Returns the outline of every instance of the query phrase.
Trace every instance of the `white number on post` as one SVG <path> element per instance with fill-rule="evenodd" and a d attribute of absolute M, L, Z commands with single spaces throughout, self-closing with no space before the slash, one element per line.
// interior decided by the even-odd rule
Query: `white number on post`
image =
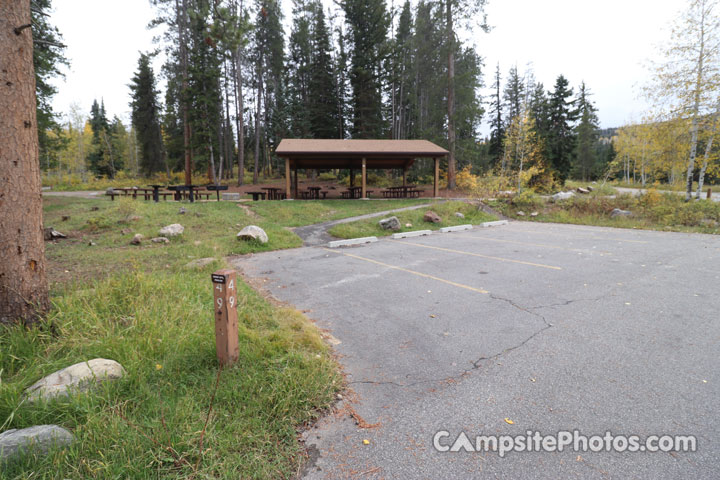
<path fill-rule="evenodd" d="M 231 308 L 235 306 L 235 298 L 234 296 L 230 296 L 228 299 L 228 302 Z"/>
<path fill-rule="evenodd" d="M 221 298 L 217 298 L 216 301 L 218 305 L 218 308 L 222 308 L 223 304 L 223 299 Z"/>

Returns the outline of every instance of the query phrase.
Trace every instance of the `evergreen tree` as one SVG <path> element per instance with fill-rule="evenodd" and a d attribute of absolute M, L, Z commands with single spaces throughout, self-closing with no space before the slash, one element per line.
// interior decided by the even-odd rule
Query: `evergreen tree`
<path fill-rule="evenodd" d="M 87 159 L 89 168 L 96 176 L 105 176 L 113 178 L 117 171 L 112 153 L 112 147 L 110 141 L 110 128 L 103 101 L 99 104 L 95 99 L 91 108 L 91 114 L 89 122 L 92 132 L 91 148 Z"/>
<path fill-rule="evenodd" d="M 310 101 L 310 79 L 314 72 L 311 66 L 311 56 L 318 53 L 311 44 L 311 36 L 312 6 L 308 0 L 293 0 L 293 23 L 289 41 L 289 52 L 286 70 L 287 81 L 288 107 L 290 115 L 290 131 L 292 136 L 298 138 L 307 138 L 311 136 L 310 115 L 308 109 Z"/>
<path fill-rule="evenodd" d="M 411 101 L 413 45 L 412 40 L 412 14 L 409 0 L 406 0 L 402 8 L 398 22 L 397 32 L 393 41 L 391 54 L 389 59 L 391 76 L 390 83 L 391 135 L 392 139 L 406 139 L 410 129 L 410 107 Z"/>
<path fill-rule="evenodd" d="M 65 138 L 61 133 L 61 127 L 57 120 L 57 116 L 52 107 L 52 98 L 57 93 L 57 89 L 51 82 L 51 78 L 64 77 L 60 67 L 69 65 L 68 61 L 64 54 L 65 46 L 61 44 L 62 38 L 61 34 L 49 21 L 49 14 L 52 8 L 51 0 L 33 0 L 31 10 L 33 45 L 33 61 L 35 76 L 35 83 L 37 110 L 37 123 L 40 165 L 44 169 L 52 168 L 57 162 L 57 156 L 66 146 Z"/>
<path fill-rule="evenodd" d="M 132 95 L 131 107 L 132 111 L 132 122 L 138 139 L 140 150 L 140 164 L 143 174 L 147 175 L 164 170 L 170 174 L 165 163 L 163 142 L 159 116 L 160 108 L 158 102 L 154 73 L 150 64 L 150 57 L 146 54 L 141 54 L 138 63 L 138 69 L 131 81 L 130 87 Z"/>
<path fill-rule="evenodd" d="M 502 158 L 504 133 L 505 131 L 503 120 L 503 107 L 501 95 L 501 81 L 500 66 L 498 62 L 496 69 L 493 87 L 493 95 L 490 104 L 490 124 L 491 130 L 489 144 L 489 154 L 492 162 L 498 164 Z"/>
<path fill-rule="evenodd" d="M 524 78 L 518 74 L 517 66 L 513 66 L 508 73 L 508 79 L 503 94 L 506 110 L 506 119 L 508 126 L 521 112 L 525 91 Z"/>
<path fill-rule="evenodd" d="M 352 134 L 354 138 L 380 138 L 384 136 L 385 128 L 383 119 L 382 86 L 384 79 L 384 61 L 387 54 L 387 38 L 389 21 L 385 0 L 340 0 L 339 4 L 345 13 L 345 20 L 349 29 L 348 36 L 351 47 L 351 59 L 350 82 L 352 89 L 353 123 Z"/>
<path fill-rule="evenodd" d="M 597 149 L 599 121 L 597 115 L 595 107 L 589 98 L 591 94 L 583 82 L 580 87 L 576 101 L 579 122 L 575 130 L 577 140 L 575 154 L 575 174 L 585 181 L 589 179 L 595 169 L 595 165 L 597 161 Z"/>
<path fill-rule="evenodd" d="M 573 94 L 572 88 L 569 88 L 569 81 L 561 74 L 557 79 L 553 91 L 550 96 L 548 105 L 549 111 L 548 117 L 549 121 L 547 138 L 548 146 L 549 160 L 558 180 L 562 183 L 568 178 L 572 165 L 572 155 L 574 151 L 575 139 L 572 125 L 575 121 L 577 116 L 572 98 Z"/>
<path fill-rule="evenodd" d="M 339 102 L 334 75 L 334 67 L 330 51 L 331 51 L 329 33 L 325 20 L 322 3 L 318 1 L 313 4 L 313 20 L 311 42 L 313 54 L 310 70 L 308 112 L 311 134 L 313 138 L 342 138 L 338 122 Z"/>

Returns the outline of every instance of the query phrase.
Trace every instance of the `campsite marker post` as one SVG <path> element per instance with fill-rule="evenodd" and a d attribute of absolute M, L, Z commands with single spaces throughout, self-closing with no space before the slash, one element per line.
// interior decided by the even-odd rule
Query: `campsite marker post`
<path fill-rule="evenodd" d="M 221 365 L 226 366 L 233 364 L 239 359 L 238 331 L 236 271 L 229 269 L 221 269 L 211 275 L 213 285 L 215 321 L 216 349 L 218 360 Z"/>

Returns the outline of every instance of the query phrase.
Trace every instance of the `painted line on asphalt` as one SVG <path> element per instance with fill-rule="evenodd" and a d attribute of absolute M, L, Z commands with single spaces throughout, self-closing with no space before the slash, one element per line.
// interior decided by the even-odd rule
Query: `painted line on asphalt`
<path fill-rule="evenodd" d="M 324 250 L 356 259 L 361 260 L 388 268 L 408 273 L 425 278 L 441 282 L 449 285 L 483 294 L 488 294 L 488 291 L 444 279 L 427 274 L 411 270 L 364 257 L 340 251 L 324 248 Z"/>
<path fill-rule="evenodd" d="M 586 239 L 603 240 L 613 242 L 623 242 L 630 243 L 647 244 L 651 242 L 646 241 L 635 240 L 621 239 L 616 239 L 591 235 L 587 236 L 575 237 L 581 239 Z M 575 232 L 569 232 L 563 233 L 555 231 L 546 231 L 527 229 L 518 229 L 516 228 L 512 231 L 518 232 L 538 234 L 545 235 L 547 234 L 565 237 L 567 239 L 568 235 Z"/>
<path fill-rule="evenodd" d="M 482 236 L 469 236 L 464 238 L 466 238 L 478 240 L 521 245 L 526 246 L 533 246 L 553 249 L 557 249 L 570 251 L 581 252 L 588 252 L 605 254 L 609 255 L 613 253 L 606 251 L 595 250 L 589 249 L 583 249 L 559 246 L 544 244 L 509 240 L 501 239 L 489 238 Z"/>
<path fill-rule="evenodd" d="M 556 270 L 562 270 L 562 268 L 560 267 L 530 262 L 500 257 L 491 256 L 470 252 L 445 248 L 407 242 L 397 242 L 406 245 L 411 245 L 419 247 L 454 253 L 461 254 L 494 260 L 505 262 L 516 263 L 531 266 Z"/>

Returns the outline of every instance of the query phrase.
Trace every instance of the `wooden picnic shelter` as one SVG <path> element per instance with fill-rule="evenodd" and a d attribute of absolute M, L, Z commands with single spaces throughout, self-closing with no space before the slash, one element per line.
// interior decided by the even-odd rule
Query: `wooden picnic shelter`
<path fill-rule="evenodd" d="M 361 171 L 361 198 L 366 198 L 367 169 L 401 169 L 403 173 L 403 186 L 407 185 L 407 171 L 417 158 L 434 158 L 434 196 L 439 197 L 439 163 L 441 158 L 447 155 L 448 151 L 426 140 L 323 139 L 282 139 L 275 152 L 278 157 L 285 159 L 286 197 L 292 199 L 292 189 L 298 196 L 298 178 L 297 173 L 298 169 L 350 169 L 351 188 L 354 182 L 354 171 Z M 291 186 L 291 172 L 295 173 Z"/>

